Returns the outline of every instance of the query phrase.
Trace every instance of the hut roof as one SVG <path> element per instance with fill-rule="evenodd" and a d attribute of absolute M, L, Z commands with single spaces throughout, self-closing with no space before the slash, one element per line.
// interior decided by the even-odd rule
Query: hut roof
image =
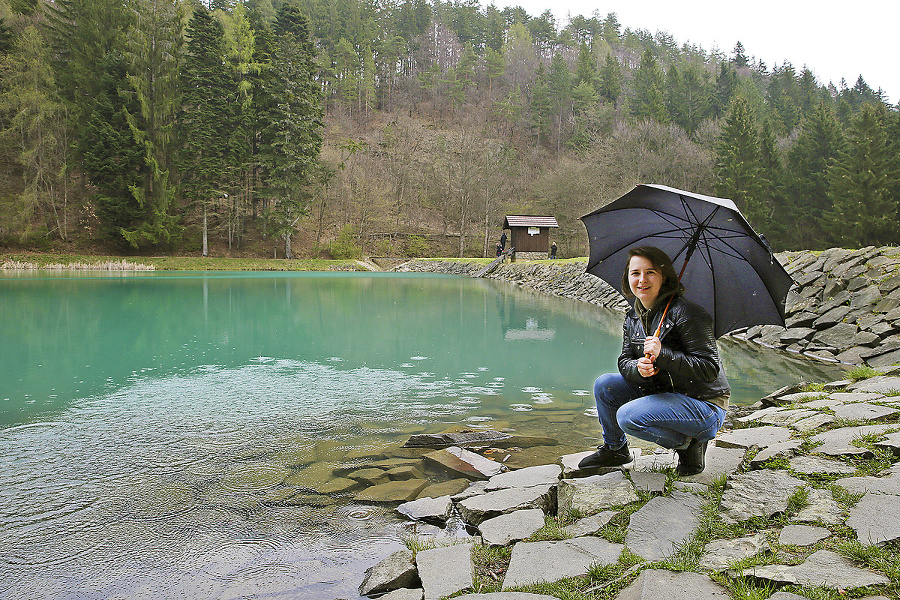
<path fill-rule="evenodd" d="M 555 217 L 549 216 L 521 216 L 507 215 L 504 220 L 504 229 L 515 227 L 532 227 L 557 228 L 559 227 Z"/>

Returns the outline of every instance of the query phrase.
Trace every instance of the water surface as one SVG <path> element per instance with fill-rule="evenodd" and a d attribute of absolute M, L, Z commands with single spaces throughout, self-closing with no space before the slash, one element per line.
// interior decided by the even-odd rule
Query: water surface
<path fill-rule="evenodd" d="M 390 508 L 357 503 L 351 495 L 319 493 L 329 481 L 403 443 L 411 433 L 443 431 L 449 427 L 508 428 L 522 434 L 556 436 L 566 448 L 587 448 L 596 443 L 598 428 L 589 390 L 596 375 L 612 369 L 621 346 L 621 315 L 582 303 L 534 294 L 503 282 L 425 274 L 289 273 L 36 273 L 9 274 L 0 283 L 0 598 L 355 598 L 364 569 L 401 546 L 405 530 Z M 778 387 L 804 379 L 837 379 L 839 370 L 730 340 L 720 344 L 737 403 L 750 403 Z"/>

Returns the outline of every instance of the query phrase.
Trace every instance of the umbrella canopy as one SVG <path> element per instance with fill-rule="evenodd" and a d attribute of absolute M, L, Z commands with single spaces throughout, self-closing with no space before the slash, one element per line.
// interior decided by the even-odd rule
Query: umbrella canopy
<path fill-rule="evenodd" d="M 774 324 L 784 326 L 785 300 L 793 281 L 772 253 L 768 245 L 751 227 L 731 200 L 701 195 L 659 185 L 639 185 L 619 199 L 581 218 L 589 237 L 590 255 L 586 270 L 619 290 L 627 262 L 629 249 L 638 246 L 655 246 L 666 252 L 673 261 L 677 273 L 684 268 L 681 280 L 686 289 L 685 297 L 705 308 L 714 319 L 714 335 L 718 338 L 733 330 L 759 324 Z"/>

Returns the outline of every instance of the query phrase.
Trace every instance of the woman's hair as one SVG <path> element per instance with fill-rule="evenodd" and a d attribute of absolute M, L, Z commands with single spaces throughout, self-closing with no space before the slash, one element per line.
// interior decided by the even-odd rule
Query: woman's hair
<path fill-rule="evenodd" d="M 664 279 L 659 296 L 660 298 L 673 294 L 680 296 L 684 294 L 686 288 L 679 280 L 672 261 L 666 253 L 660 249 L 652 246 L 641 246 L 630 249 L 627 263 L 622 279 L 622 292 L 628 298 L 633 298 L 628 279 L 629 265 L 632 257 L 640 256 L 650 261 L 653 266 L 659 270 Z"/>

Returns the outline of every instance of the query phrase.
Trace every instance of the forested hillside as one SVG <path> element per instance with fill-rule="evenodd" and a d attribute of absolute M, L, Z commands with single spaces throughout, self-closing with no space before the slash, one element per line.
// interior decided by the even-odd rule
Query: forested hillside
<path fill-rule="evenodd" d="M 578 217 L 628 191 L 635 183 L 657 183 L 733 199 L 776 250 L 897 244 L 900 235 L 900 111 L 860 77 L 847 73 L 852 82 L 818 82 L 808 67 L 762 63 L 738 42 L 728 54 L 678 42 L 676 32 L 623 29 L 612 12 L 555 21 L 549 10 L 539 15 L 466 1 L 275 0 L 0 0 L 0 246 L 38 250 L 297 256 L 489 255 L 505 214 L 556 215 L 561 256 L 585 255 L 587 241 Z"/>

